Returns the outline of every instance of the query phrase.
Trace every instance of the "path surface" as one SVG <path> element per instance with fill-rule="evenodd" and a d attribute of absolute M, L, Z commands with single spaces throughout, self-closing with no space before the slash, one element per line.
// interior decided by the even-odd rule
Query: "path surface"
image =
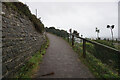
<path fill-rule="evenodd" d="M 43 61 L 40 65 L 40 67 L 38 71 L 35 75 L 34 77 L 37 78 L 93 78 L 93 76 L 90 72 L 86 66 L 81 63 L 77 55 L 72 49 L 68 43 L 61 38 L 51 34 L 47 34 L 48 37 L 50 41 L 50 44 L 47 50 L 45 55 L 44 56 Z M 46 75 L 47 74 L 49 75 Z M 43 76 L 44 75 L 46 76 Z"/>

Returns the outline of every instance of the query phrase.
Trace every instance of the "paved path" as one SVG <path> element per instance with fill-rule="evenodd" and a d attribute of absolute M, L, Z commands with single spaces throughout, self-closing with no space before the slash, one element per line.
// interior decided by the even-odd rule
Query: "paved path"
<path fill-rule="evenodd" d="M 93 78 L 93 76 L 90 72 L 86 66 L 81 63 L 77 55 L 72 49 L 68 43 L 61 38 L 51 34 L 47 34 L 48 37 L 50 41 L 50 44 L 47 50 L 45 56 L 44 54 L 43 62 L 41 63 L 37 73 L 36 73 L 34 77 L 37 78 Z"/>

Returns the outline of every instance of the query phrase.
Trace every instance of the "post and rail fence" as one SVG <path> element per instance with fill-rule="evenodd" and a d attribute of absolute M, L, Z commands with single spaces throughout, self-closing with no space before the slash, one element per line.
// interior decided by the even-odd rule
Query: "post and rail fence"
<path fill-rule="evenodd" d="M 117 70 L 119 76 L 120 74 L 120 59 L 119 61 L 120 57 L 120 51 L 116 49 L 103 44 L 93 41 L 80 37 L 75 37 L 77 38 L 83 41 L 82 42 L 83 47 L 82 45 L 83 49 L 82 47 L 83 51 L 83 55 L 82 53 L 83 58 L 86 58 L 87 54 L 86 56 L 86 43 L 91 43 L 91 44 L 99 46 L 103 48 L 103 49 L 107 48 L 105 49 L 109 49 L 115 52 L 116 53 L 112 53 L 117 55 L 118 62 L 117 60 L 118 64 L 117 62 L 118 66 L 117 64 L 118 68 L 118 72 Z M 73 34 L 72 36 L 72 46 L 74 46 L 74 43 L 75 39 L 74 41 L 75 36 Z M 101 52 L 101 54 L 102 54 L 102 53 Z"/>

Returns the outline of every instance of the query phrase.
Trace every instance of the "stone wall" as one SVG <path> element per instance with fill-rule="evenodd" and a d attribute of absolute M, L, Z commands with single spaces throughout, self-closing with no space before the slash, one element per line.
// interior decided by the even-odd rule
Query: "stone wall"
<path fill-rule="evenodd" d="M 10 8 L 6 8 L 6 6 L 4 5 L 2 5 L 2 11 L 6 14 L 2 16 L 2 73 L 3 77 L 8 77 L 14 75 L 14 74 L 27 60 L 39 50 L 40 50 L 41 45 L 46 41 L 45 36 L 36 31 L 36 30 L 33 25 L 31 21 L 24 15 L 21 15 L 17 13 L 17 12 Z"/>
<path fill-rule="evenodd" d="M 0 15 L 0 80 L 1 80 L 2 74 L 2 15 Z M 2 12 L 2 3 L 0 1 L 0 12 Z"/>

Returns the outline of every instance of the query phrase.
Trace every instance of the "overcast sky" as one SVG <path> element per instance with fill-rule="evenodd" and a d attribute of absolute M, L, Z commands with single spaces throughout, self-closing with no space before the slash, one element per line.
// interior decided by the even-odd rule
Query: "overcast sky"
<path fill-rule="evenodd" d="M 76 30 L 85 37 L 96 37 L 95 29 L 96 27 L 100 29 L 100 37 L 111 37 L 110 29 L 108 29 L 106 28 L 107 24 L 114 25 L 115 25 L 115 28 L 113 29 L 114 33 L 114 37 L 118 37 L 118 5 L 117 1 L 119 0 L 101 0 L 102 1 L 98 0 L 100 2 L 95 2 L 95 0 L 91 0 L 93 2 L 90 2 L 90 0 L 85 0 L 84 2 L 79 2 L 76 0 L 69 0 L 71 1 L 64 0 L 67 2 L 60 1 L 62 2 L 57 2 L 57 0 L 52 0 L 52 2 L 47 2 L 49 1 L 44 0 L 44 3 L 42 0 L 40 1 L 33 2 L 20 0 L 28 5 L 32 13 L 35 14 L 35 9 L 39 10 L 38 11 L 38 18 L 41 17 L 41 19 L 45 26 L 49 27 L 54 26 L 56 28 L 63 29 L 69 31 L 70 27 L 71 28 L 74 30 Z"/>

